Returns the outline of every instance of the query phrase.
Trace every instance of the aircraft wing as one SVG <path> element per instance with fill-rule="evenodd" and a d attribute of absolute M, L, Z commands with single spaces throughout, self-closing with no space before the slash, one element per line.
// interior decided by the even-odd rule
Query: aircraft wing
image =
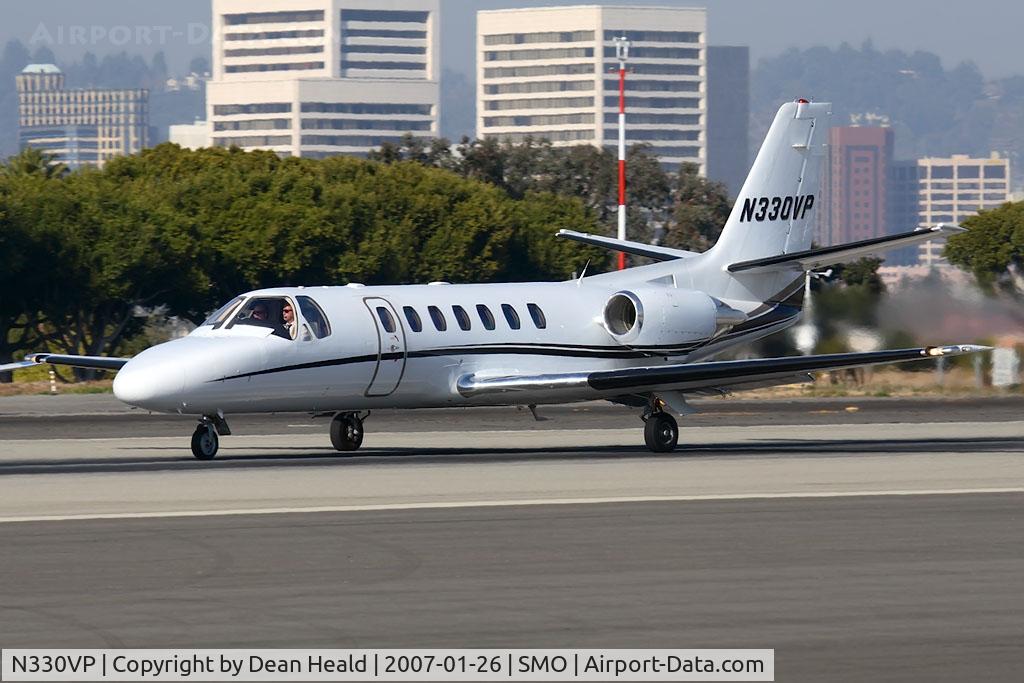
<path fill-rule="evenodd" d="M 561 229 L 555 236 L 611 250 L 647 257 L 657 261 L 664 261 L 681 259 L 696 256 L 695 252 L 635 242 Z"/>
<path fill-rule="evenodd" d="M 985 351 L 991 347 L 971 345 L 953 345 L 867 352 L 691 363 L 577 373 L 530 376 L 478 377 L 471 373 L 458 379 L 457 388 L 460 394 L 466 397 L 490 394 L 525 392 L 583 394 L 588 390 L 602 394 L 651 392 L 655 391 L 718 392 L 741 388 L 806 381 L 806 373 L 878 364 L 886 364 Z"/>
<path fill-rule="evenodd" d="M 43 353 L 28 354 L 25 360 L 4 365 L 0 365 L 0 372 L 4 372 L 44 364 L 60 365 L 90 369 L 113 371 L 117 371 L 128 362 L 129 358 L 121 358 L 97 356 L 84 356 Z"/>
<path fill-rule="evenodd" d="M 895 235 L 891 235 L 845 244 L 808 250 L 748 261 L 735 263 L 728 266 L 729 272 L 760 272 L 791 268 L 798 268 L 805 271 L 828 265 L 852 261 L 868 256 L 876 255 L 892 249 L 941 238 L 967 231 L 959 226 L 940 224 L 933 227 Z"/>

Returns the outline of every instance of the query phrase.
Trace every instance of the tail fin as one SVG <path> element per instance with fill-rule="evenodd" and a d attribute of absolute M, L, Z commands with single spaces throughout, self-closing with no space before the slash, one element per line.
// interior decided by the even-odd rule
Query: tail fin
<path fill-rule="evenodd" d="M 806 250 L 811 246 L 815 214 L 823 209 L 820 193 L 820 163 L 824 156 L 831 106 L 827 103 L 812 103 L 800 100 L 782 105 L 776 115 L 718 241 L 708 255 L 720 268 L 736 262 L 753 260 Z"/>

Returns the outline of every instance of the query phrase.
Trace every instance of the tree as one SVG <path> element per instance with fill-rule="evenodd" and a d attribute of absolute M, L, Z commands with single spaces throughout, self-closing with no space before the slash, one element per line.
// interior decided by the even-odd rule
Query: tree
<path fill-rule="evenodd" d="M 700 176 L 698 167 L 693 164 L 683 164 L 678 175 L 674 195 L 673 220 L 661 243 L 674 248 L 696 251 L 704 251 L 716 242 L 730 214 L 732 206 L 726 187 L 720 183 L 708 180 Z"/>
<path fill-rule="evenodd" d="M 878 273 L 878 269 L 882 263 L 882 259 L 870 257 L 866 257 L 852 262 L 834 265 L 832 277 L 841 280 L 847 287 L 862 287 L 871 294 L 877 296 L 885 293 L 885 287 Z"/>
<path fill-rule="evenodd" d="M 37 222 L 31 219 L 30 214 L 43 204 L 48 179 L 41 175 L 13 175 L 0 173 L 0 251 L 4 256 L 4 266 L 0 270 L 0 364 L 11 362 L 16 352 L 24 350 L 39 340 L 38 327 L 44 278 L 51 266 L 46 257 L 46 243 L 35 229 Z M 11 373 L 0 373 L 0 382 L 11 382 Z"/>
<path fill-rule="evenodd" d="M 55 157 L 32 147 L 27 147 L 18 154 L 8 159 L 6 163 L 0 168 L 0 175 L 15 176 L 41 176 L 47 178 L 61 177 L 69 171 L 65 164 L 55 162 Z"/>
<path fill-rule="evenodd" d="M 175 213 L 163 197 L 169 188 L 158 179 L 137 173 L 139 164 L 137 157 L 112 161 L 101 171 L 85 168 L 53 183 L 40 216 L 40 224 L 53 233 L 50 257 L 59 265 L 47 278 L 52 286 L 59 286 L 59 295 L 48 296 L 43 307 L 50 348 L 65 353 L 95 355 L 114 353 L 124 338 L 141 328 L 141 319 L 136 317 L 138 307 L 168 306 L 175 310 L 187 310 L 206 292 L 201 290 L 208 280 L 203 272 L 199 246 L 188 219 Z M 95 374 L 88 371 L 76 371 L 76 377 L 87 378 Z"/>
<path fill-rule="evenodd" d="M 880 259 L 867 257 L 851 263 L 833 265 L 831 274 L 827 279 L 827 284 L 816 289 L 818 313 L 817 319 L 823 330 L 822 338 L 830 336 L 842 329 L 854 326 L 873 328 L 878 324 L 876 318 L 879 304 L 886 291 L 877 270 L 881 263 Z"/>
<path fill-rule="evenodd" d="M 969 230 L 948 238 L 945 254 L 949 262 L 972 273 L 981 287 L 989 291 L 999 290 L 1018 296 L 1022 295 L 1021 276 L 1024 271 L 1024 202 L 1007 203 L 996 209 L 981 212 L 964 220 L 962 225 Z"/>

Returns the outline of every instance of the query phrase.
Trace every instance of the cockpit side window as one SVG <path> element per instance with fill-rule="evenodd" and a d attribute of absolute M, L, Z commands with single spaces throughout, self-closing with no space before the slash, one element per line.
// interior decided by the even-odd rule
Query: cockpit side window
<path fill-rule="evenodd" d="M 331 334 L 331 330 L 329 322 L 326 316 L 318 304 L 314 300 L 307 296 L 298 296 L 297 300 L 303 317 L 317 339 L 323 339 Z"/>
<path fill-rule="evenodd" d="M 244 298 L 243 296 L 238 296 L 219 308 L 211 314 L 208 317 L 202 324 L 202 326 L 213 325 L 218 326 L 228 319 L 230 315 L 234 310 L 236 306 L 242 302 Z"/>

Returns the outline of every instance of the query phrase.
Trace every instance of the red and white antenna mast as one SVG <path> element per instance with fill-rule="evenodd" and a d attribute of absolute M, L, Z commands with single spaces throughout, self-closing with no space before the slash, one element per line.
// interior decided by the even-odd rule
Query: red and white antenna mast
<path fill-rule="evenodd" d="M 619 64 L 619 108 L 618 127 L 619 133 L 618 156 L 618 229 L 617 236 L 619 240 L 626 240 L 626 159 L 625 126 L 625 90 L 626 64 L 629 53 L 630 42 L 624 35 L 614 39 L 616 54 Z M 619 270 L 624 270 L 626 266 L 624 252 L 619 252 L 618 265 Z"/>

